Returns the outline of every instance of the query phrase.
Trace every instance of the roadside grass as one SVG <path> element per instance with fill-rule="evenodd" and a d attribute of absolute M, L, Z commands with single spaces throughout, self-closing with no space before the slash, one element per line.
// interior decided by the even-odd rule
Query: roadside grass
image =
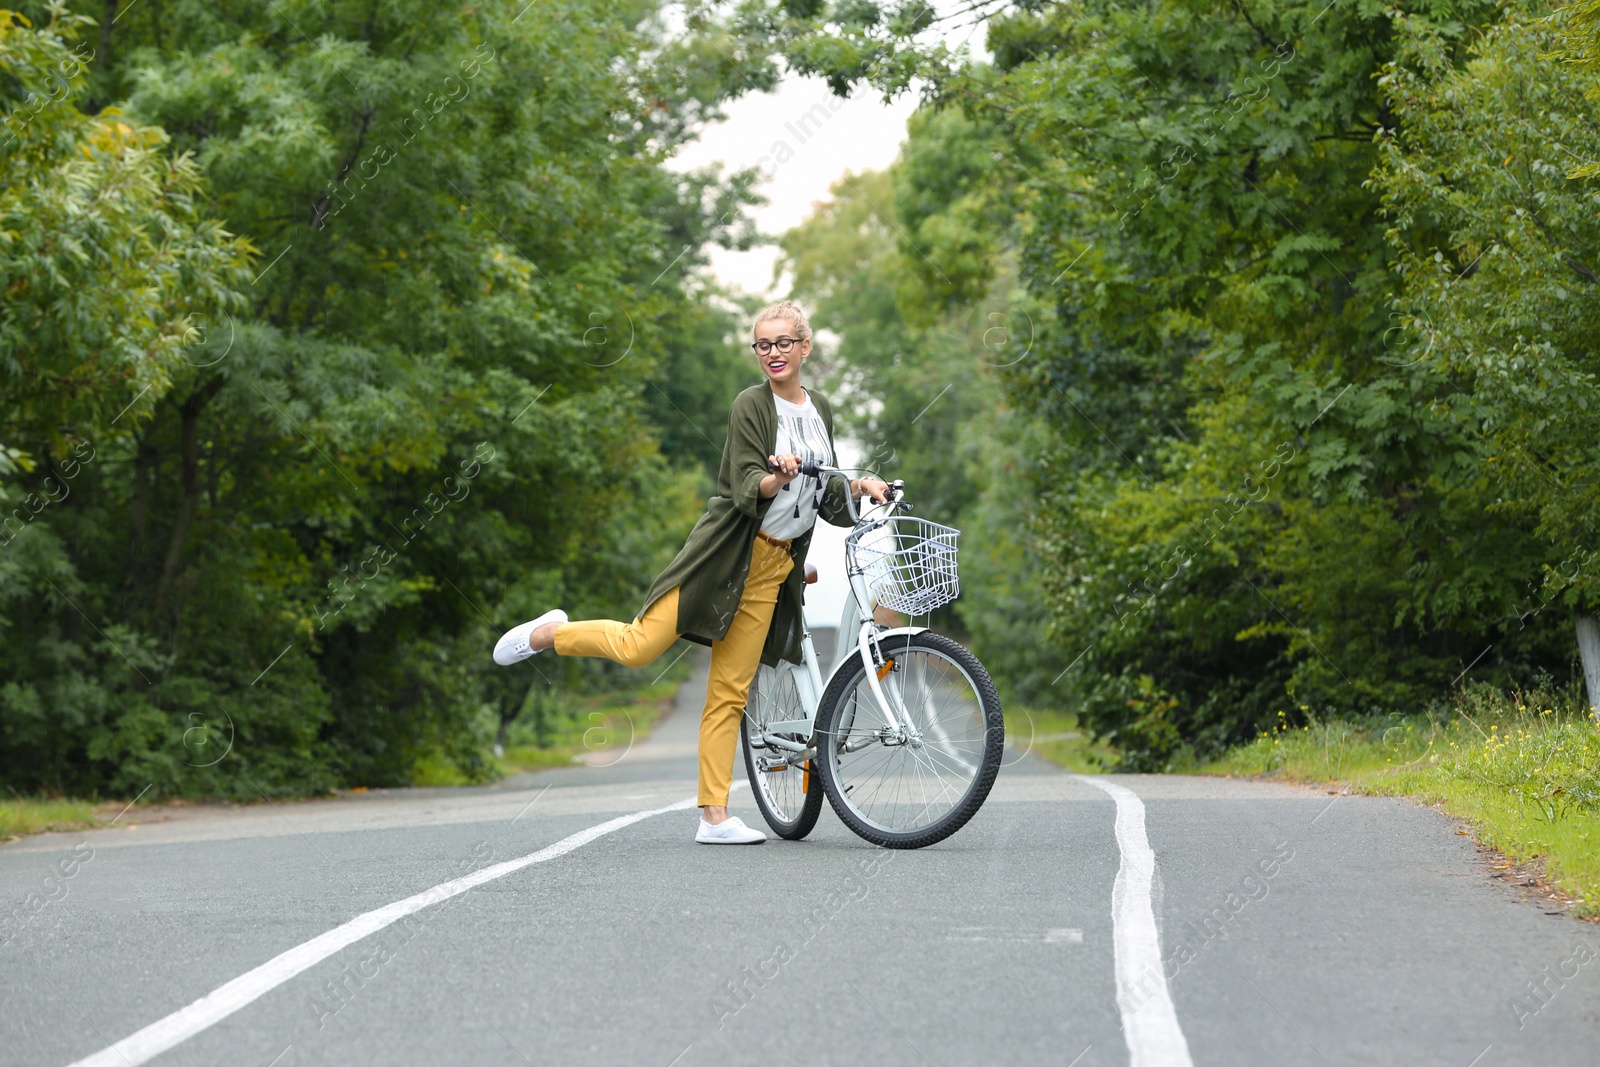
<path fill-rule="evenodd" d="M 437 753 L 427 753 L 417 758 L 413 766 L 410 785 L 420 787 L 434 787 L 461 786 L 473 784 L 475 780 L 461 769 L 457 764 L 445 755 Z"/>
<path fill-rule="evenodd" d="M 682 660 L 663 672 L 654 683 L 573 698 L 541 724 L 525 720 L 513 725 L 503 757 L 487 756 L 493 777 L 583 762 L 605 764 L 622 759 L 633 745 L 640 743 L 668 708 L 691 665 Z M 123 806 L 122 802 L 15 796 L 0 801 L 0 842 L 42 832 L 93 828 L 112 818 Z M 411 785 L 426 787 L 471 785 L 477 782 L 444 754 L 425 754 L 414 763 Z"/>
<path fill-rule="evenodd" d="M 1116 766 L 1120 758 L 1113 746 L 1103 740 L 1093 740 L 1088 730 L 1081 728 L 1075 714 L 1063 711 L 1019 706 L 1005 710 L 1006 739 L 1005 764 L 1009 765 L 1027 751 L 1077 773 L 1104 773 Z"/>
<path fill-rule="evenodd" d="M 11 800 L 0 800 L 0 842 L 30 834 L 50 831 L 88 828 L 96 825 L 95 804 L 84 800 L 17 797 Z"/>
<path fill-rule="evenodd" d="M 1363 794 L 1413 797 L 1468 822 L 1476 839 L 1517 864 L 1540 861 L 1544 878 L 1573 899 L 1577 914 L 1600 917 L 1600 782 L 1600 730 L 1575 695 L 1547 686 L 1508 694 L 1483 684 L 1464 689 L 1450 707 L 1419 715 L 1393 714 L 1361 721 L 1331 719 L 1293 728 L 1281 712 L 1279 725 L 1200 769 L 1201 773 L 1235 776 L 1268 776 L 1306 783 L 1339 782 Z"/>
<path fill-rule="evenodd" d="M 520 722 L 512 728 L 503 756 L 497 759 L 503 774 L 512 774 L 584 762 L 607 764 L 624 758 L 633 745 L 639 744 L 669 708 L 682 680 L 675 669 L 660 681 L 632 691 L 593 694 L 576 700 L 567 713 L 546 723 L 541 738 L 534 724 Z"/>
<path fill-rule="evenodd" d="M 428 787 L 453 787 L 480 784 L 514 774 L 584 763 L 604 765 L 622 758 L 632 745 L 642 741 L 656 721 L 669 709 L 671 701 L 692 667 L 688 658 L 681 655 L 652 678 L 645 667 L 636 673 L 634 683 L 583 693 L 564 688 L 525 702 L 521 716 L 508 728 L 503 751 L 484 751 L 469 769 L 444 753 L 426 753 L 414 761 L 410 785 Z"/>

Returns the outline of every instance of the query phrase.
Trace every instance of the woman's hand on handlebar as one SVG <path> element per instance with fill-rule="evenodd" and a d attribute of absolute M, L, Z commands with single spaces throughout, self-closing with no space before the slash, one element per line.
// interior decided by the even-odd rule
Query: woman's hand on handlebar
<path fill-rule="evenodd" d="M 785 453 L 768 457 L 768 466 L 772 471 L 791 479 L 800 472 L 802 464 L 801 457 Z"/>
<path fill-rule="evenodd" d="M 802 463 L 799 457 L 787 453 L 768 456 L 768 466 L 772 472 L 765 476 L 760 483 L 760 494 L 762 498 L 771 498 L 799 475 Z"/>
<path fill-rule="evenodd" d="M 863 495 L 870 496 L 872 500 L 878 503 L 885 503 L 888 499 L 889 485 L 876 478 L 864 477 L 851 482 L 851 491 L 852 497 L 859 500 Z"/>

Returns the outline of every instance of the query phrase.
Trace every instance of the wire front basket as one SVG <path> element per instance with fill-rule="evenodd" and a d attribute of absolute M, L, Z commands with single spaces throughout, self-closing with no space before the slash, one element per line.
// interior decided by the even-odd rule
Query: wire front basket
<path fill-rule="evenodd" d="M 916 517 L 896 514 L 881 526 L 866 527 L 852 533 L 845 541 L 850 558 L 860 568 L 878 605 L 912 616 L 925 616 L 959 596 L 957 558 L 959 530 Z"/>

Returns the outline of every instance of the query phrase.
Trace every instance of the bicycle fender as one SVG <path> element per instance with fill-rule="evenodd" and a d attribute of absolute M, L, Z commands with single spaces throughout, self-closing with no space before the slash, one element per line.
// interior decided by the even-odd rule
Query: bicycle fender
<path fill-rule="evenodd" d="M 930 627 L 920 626 L 906 626 L 879 630 L 875 636 L 879 642 L 898 635 L 912 635 L 926 631 Z M 854 653 L 844 657 L 828 676 L 821 691 L 818 695 L 820 700 L 821 695 L 827 693 L 832 685 L 836 675 L 845 670 L 858 658 Z"/>

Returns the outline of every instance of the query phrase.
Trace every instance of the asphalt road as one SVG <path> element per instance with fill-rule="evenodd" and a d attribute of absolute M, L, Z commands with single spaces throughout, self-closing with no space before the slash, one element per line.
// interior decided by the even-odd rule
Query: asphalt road
<path fill-rule="evenodd" d="M 133 809 L 110 830 L 37 837 L 0 846 L 0 1064 L 138 1063 L 288 1067 L 305 1064 L 826 1064 L 1279 1065 L 1600 1063 L 1600 927 L 1555 915 L 1488 880 L 1485 861 L 1445 817 L 1401 801 L 1346 797 L 1269 784 L 1177 777 L 1113 776 L 1144 808 L 1023 754 L 1019 737 L 986 808 L 957 836 L 920 852 L 879 851 L 851 835 L 829 811 L 807 842 L 712 848 L 693 843 L 694 742 L 703 675 L 697 675 L 652 737 L 630 748 L 625 735 L 592 766 L 550 771 L 482 789 L 400 791 L 276 806 Z M 734 809 L 759 825 L 748 790 L 735 790 Z M 1137 969 L 1139 951 L 1160 953 L 1159 978 Z M 1141 889 L 1140 840 L 1154 853 Z M 1155 921 L 1141 944 L 1139 915 Z"/>

